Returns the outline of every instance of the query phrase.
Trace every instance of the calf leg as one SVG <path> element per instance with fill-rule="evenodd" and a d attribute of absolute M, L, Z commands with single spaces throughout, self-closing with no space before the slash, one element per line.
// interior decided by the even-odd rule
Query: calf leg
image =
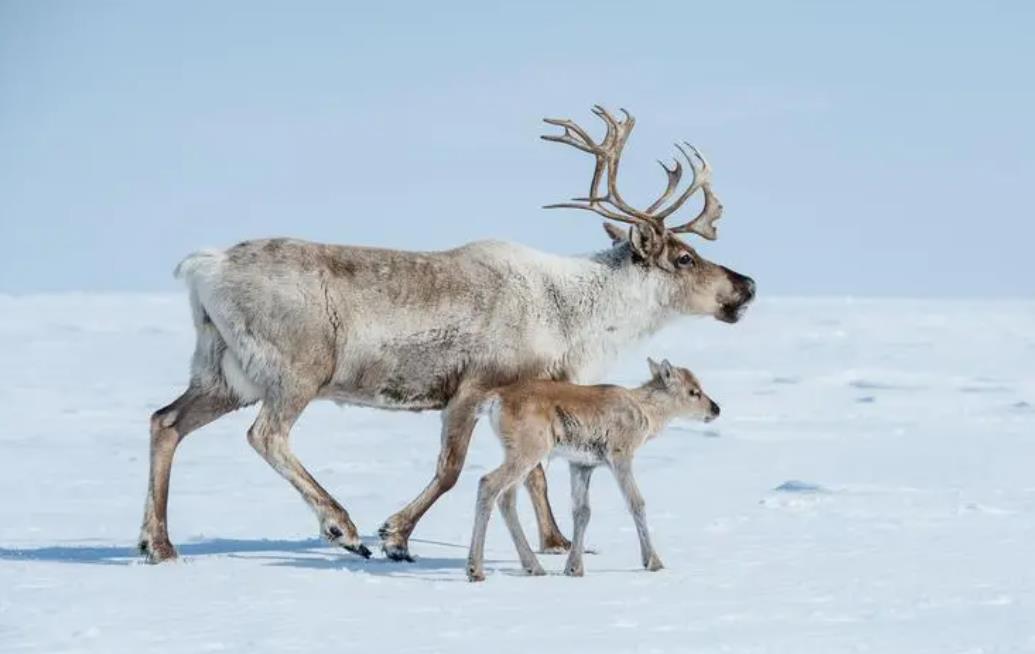
<path fill-rule="evenodd" d="M 509 458 L 498 468 L 481 478 L 476 502 L 475 519 L 468 559 L 467 572 L 470 581 L 481 581 L 485 578 L 483 568 L 485 536 L 493 505 L 502 492 L 516 484 L 528 470 Z"/>
<path fill-rule="evenodd" d="M 645 508 L 645 501 L 640 493 L 632 472 L 632 463 L 630 459 L 621 459 L 613 462 L 612 469 L 630 512 L 633 516 L 640 544 L 642 565 L 648 570 L 655 571 L 662 569 L 663 565 L 652 545 L 646 521 Z"/>
<path fill-rule="evenodd" d="M 572 544 L 561 532 L 557 524 L 548 499 L 546 475 L 542 464 L 537 464 L 525 480 L 525 486 L 531 498 L 537 522 L 539 533 L 540 553 L 558 554 L 567 551 Z"/>
<path fill-rule="evenodd" d="M 571 462 L 570 469 L 574 530 L 572 543 L 565 569 L 565 574 L 569 576 L 583 576 L 584 572 L 583 562 L 584 544 L 584 538 L 591 512 L 588 497 L 588 490 L 594 467 Z"/>
<path fill-rule="evenodd" d="M 154 563 L 176 558 L 177 554 L 168 536 L 167 523 L 167 507 L 171 469 L 175 451 L 180 442 L 191 432 L 240 407 L 240 403 L 225 394 L 191 385 L 180 397 L 170 404 L 154 413 L 151 419 L 149 484 L 139 542 L 139 549 L 149 562 Z"/>
<path fill-rule="evenodd" d="M 435 476 L 420 494 L 404 508 L 387 519 L 379 531 L 384 552 L 392 560 L 413 561 L 408 549 L 408 540 L 417 522 L 438 498 L 454 486 L 458 478 L 464 462 L 473 430 L 477 421 L 477 410 L 485 395 L 480 392 L 460 392 L 443 411 L 441 445 Z"/>
<path fill-rule="evenodd" d="M 498 505 L 503 516 L 517 551 L 520 560 L 524 569 L 533 576 L 540 576 L 546 574 L 525 537 L 516 509 L 517 497 L 517 485 L 515 484 L 501 493 L 498 500 Z"/>
<path fill-rule="evenodd" d="M 308 402 L 309 398 L 284 399 L 280 397 L 264 401 L 257 418 L 248 433 L 249 443 L 277 472 L 294 486 L 319 519 L 321 536 L 358 555 L 369 558 L 372 552 L 361 542 L 357 529 L 346 511 L 308 472 L 290 449 L 289 438 L 290 429 Z"/>

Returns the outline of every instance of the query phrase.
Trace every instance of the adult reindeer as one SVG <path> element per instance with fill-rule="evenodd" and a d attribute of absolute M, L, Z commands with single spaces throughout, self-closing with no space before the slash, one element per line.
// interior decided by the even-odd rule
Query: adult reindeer
<path fill-rule="evenodd" d="M 319 519 L 321 536 L 358 555 L 370 556 L 346 510 L 320 486 L 289 449 L 289 431 L 307 404 L 315 399 L 390 409 L 442 410 L 441 449 L 434 478 L 411 503 L 387 520 L 380 530 L 384 552 L 392 559 L 409 559 L 408 539 L 419 518 L 458 480 L 480 403 L 491 388 L 526 378 L 583 381 L 601 362 L 680 315 L 702 314 L 735 323 L 755 294 L 753 280 L 702 258 L 676 234 L 695 233 L 711 241 L 722 209 L 711 189 L 709 165 L 695 148 L 677 146 L 693 173 L 691 185 L 669 204 L 684 171 L 680 162 L 665 170 L 668 184 L 659 198 L 642 211 L 628 204 L 616 188 L 620 156 L 635 122 L 626 111 L 620 121 L 600 107 L 593 108 L 608 130 L 600 143 L 570 120 L 545 119 L 565 132 L 543 137 L 594 155 L 596 162 L 588 197 L 553 206 L 585 209 L 630 226 L 626 236 L 607 224 L 614 246 L 587 258 L 562 257 L 503 242 L 475 242 L 450 251 L 422 253 L 322 244 L 282 239 L 248 241 L 223 251 L 198 252 L 182 260 L 175 273 L 187 282 L 197 335 L 189 387 L 180 397 L 151 416 L 150 485 L 139 546 L 151 562 L 177 556 L 167 532 L 167 499 L 173 453 L 186 434 L 240 407 L 262 402 L 247 440 L 267 462 L 299 491 Z M 569 545 L 556 526 L 547 498 L 545 477 L 540 466 L 527 483 L 537 515 L 542 549 L 564 549 Z M 701 214 L 684 224 L 667 229 L 663 222 L 699 190 L 705 197 Z M 600 182 L 606 179 L 606 193 L 599 194 Z"/>

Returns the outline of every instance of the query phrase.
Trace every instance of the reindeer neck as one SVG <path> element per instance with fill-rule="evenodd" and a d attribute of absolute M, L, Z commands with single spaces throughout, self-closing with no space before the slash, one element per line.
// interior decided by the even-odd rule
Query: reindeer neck
<path fill-rule="evenodd" d="M 631 262 L 627 246 L 620 246 L 594 254 L 588 258 L 585 273 L 565 283 L 565 305 L 569 313 L 567 317 L 568 335 L 576 376 L 580 381 L 590 381 L 603 365 L 614 360 L 618 353 L 654 333 L 676 316 L 668 307 L 667 296 L 668 291 L 662 277 Z"/>
<path fill-rule="evenodd" d="M 682 403 L 656 381 L 651 380 L 636 388 L 630 389 L 630 392 L 636 400 L 638 404 L 647 416 L 652 428 L 648 438 L 655 436 L 679 413 Z"/>

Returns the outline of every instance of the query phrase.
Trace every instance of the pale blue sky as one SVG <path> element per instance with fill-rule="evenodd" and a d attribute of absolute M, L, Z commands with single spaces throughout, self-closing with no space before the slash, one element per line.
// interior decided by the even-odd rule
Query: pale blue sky
<path fill-rule="evenodd" d="M 193 249 L 276 235 L 413 249 L 439 249 L 490 236 L 562 253 L 585 252 L 607 244 L 593 215 L 543 210 L 540 205 L 584 193 L 591 167 L 586 155 L 539 140 L 542 116 L 569 116 L 596 130 L 590 105 L 627 106 L 639 120 L 623 161 L 622 186 L 633 199 L 645 200 L 664 185 L 654 159 L 670 154 L 673 139 L 689 139 L 709 155 L 715 169 L 715 188 L 727 208 L 717 243 L 701 245 L 700 252 L 757 278 L 762 294 L 1031 296 L 1035 291 L 1033 188 L 1035 184 L 1035 4 L 1026 2 L 832 3 L 721 2 L 461 3 L 68 2 L 0 0 L 0 291 L 172 289 L 174 263 Z"/>

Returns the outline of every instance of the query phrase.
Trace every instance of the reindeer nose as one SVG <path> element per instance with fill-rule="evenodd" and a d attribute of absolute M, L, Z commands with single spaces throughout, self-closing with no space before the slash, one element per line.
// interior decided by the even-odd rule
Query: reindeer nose
<path fill-rule="evenodd" d="M 727 273 L 733 287 L 737 291 L 741 298 L 742 303 L 750 302 L 754 298 L 756 289 L 756 284 L 754 280 L 747 276 L 743 275 L 723 266 L 723 270 Z"/>
<path fill-rule="evenodd" d="M 756 289 L 756 283 L 752 278 L 744 276 L 743 280 L 742 293 L 744 294 L 746 301 L 750 301 L 755 297 Z"/>
<path fill-rule="evenodd" d="M 711 415 L 714 419 L 720 415 L 720 407 L 714 401 L 710 401 L 710 409 Z"/>

